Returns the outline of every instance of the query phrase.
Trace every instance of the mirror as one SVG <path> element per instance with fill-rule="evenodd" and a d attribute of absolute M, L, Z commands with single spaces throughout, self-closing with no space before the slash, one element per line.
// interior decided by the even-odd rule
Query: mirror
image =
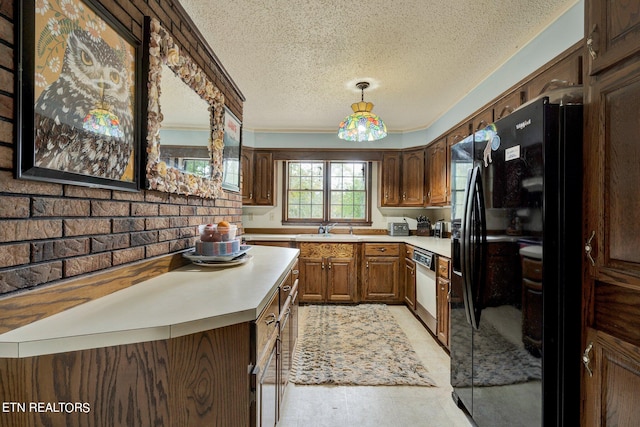
<path fill-rule="evenodd" d="M 175 168 L 185 173 L 190 173 L 206 178 L 211 178 L 211 169 L 209 149 L 210 117 L 211 113 L 209 104 L 190 88 L 164 63 L 162 67 L 161 92 L 159 101 L 163 117 L 159 135 L 161 143 L 160 160 L 165 162 L 167 166 Z M 226 145 L 227 135 L 225 130 L 224 140 L 225 145 L 224 152 L 228 150 Z"/>
<path fill-rule="evenodd" d="M 215 198 L 221 195 L 223 177 L 224 125 L 224 96 L 190 57 L 182 53 L 179 46 L 174 43 L 173 39 L 156 19 L 147 18 L 145 22 L 149 36 L 148 54 L 149 68 L 148 96 L 147 105 L 148 112 L 147 133 L 147 161 L 146 170 L 147 188 L 160 191 L 211 198 Z M 184 96 L 197 97 L 204 101 L 206 112 L 204 121 L 205 125 L 198 131 L 204 133 L 206 141 L 194 144 L 195 134 L 167 136 L 172 132 L 171 125 L 180 120 L 171 113 L 164 117 L 164 113 L 178 110 L 172 107 Z M 169 83 L 178 93 L 164 97 L 163 81 L 166 77 L 168 81 L 174 78 L 183 85 Z M 185 167 L 183 162 L 174 159 L 198 159 Z M 183 147 L 195 145 L 195 151 L 190 153 Z M 173 136 L 182 143 L 171 142 Z M 168 138 L 166 149 L 162 138 Z M 199 168 L 199 173 L 191 173 Z M 168 129 L 163 129 L 166 122 Z M 197 163 L 198 167 L 192 166 Z"/>

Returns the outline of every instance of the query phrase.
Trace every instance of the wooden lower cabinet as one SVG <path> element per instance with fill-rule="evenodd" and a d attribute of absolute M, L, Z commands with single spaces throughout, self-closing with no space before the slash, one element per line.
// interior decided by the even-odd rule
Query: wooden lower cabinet
<path fill-rule="evenodd" d="M 299 301 L 303 303 L 322 303 L 327 302 L 348 303 L 356 301 L 357 276 L 356 267 L 356 245 L 349 243 L 301 243 L 299 265 L 300 276 L 299 289 Z"/>
<path fill-rule="evenodd" d="M 449 348 L 450 338 L 450 278 L 450 259 L 439 255 L 437 259 L 436 280 L 436 297 L 437 303 L 436 334 L 438 339 L 445 347 Z"/>
<path fill-rule="evenodd" d="M 582 411 L 586 426 L 636 426 L 640 417 L 640 407 L 637 403 L 637 394 L 640 389 L 640 348 L 620 340 L 606 333 L 588 327 L 586 332 L 587 346 L 583 355 L 585 374 L 588 379 L 585 381 L 586 387 L 585 393 L 588 398 L 584 403 Z"/>
<path fill-rule="evenodd" d="M 404 279 L 404 302 L 411 311 L 415 311 L 416 307 L 416 264 L 413 260 L 413 246 L 405 245 L 404 272 L 403 281 Z"/>
<path fill-rule="evenodd" d="M 20 358 L 0 358 L 0 400 L 4 402 L 40 402 L 55 405 L 65 402 L 82 404 L 81 408 L 67 414 L 68 404 L 56 411 L 18 411 L 0 414 L 0 427 L 61 426 L 114 426 L 137 425 L 178 426 L 234 426 L 243 427 L 251 425 L 251 383 L 247 369 L 250 364 L 251 346 L 251 321 L 170 339 Z"/>
<path fill-rule="evenodd" d="M 403 244 L 391 244 L 363 243 L 363 252 L 364 256 L 363 260 L 362 277 L 363 286 L 362 293 L 362 300 L 370 302 L 380 302 L 399 303 L 403 301 L 403 297 L 400 286 L 401 271 L 400 266 L 400 250 Z"/>

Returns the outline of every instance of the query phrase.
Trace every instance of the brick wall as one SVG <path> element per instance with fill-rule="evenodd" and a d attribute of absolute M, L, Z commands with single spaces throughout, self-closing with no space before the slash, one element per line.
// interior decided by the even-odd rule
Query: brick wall
<path fill-rule="evenodd" d="M 180 251 L 193 245 L 196 225 L 225 220 L 241 225 L 241 195 L 225 192 L 221 198 L 214 200 L 170 194 L 153 191 L 127 192 L 15 179 L 14 150 L 16 146 L 14 120 L 18 113 L 14 108 L 14 81 L 18 52 L 14 52 L 14 21 L 18 15 L 13 2 L 0 0 L 0 295 L 31 288 L 160 255 Z M 187 53 L 192 57 L 224 94 L 228 106 L 241 120 L 242 116 L 242 98 L 227 77 L 224 70 L 218 68 L 189 19 L 181 19 L 181 10 L 170 0 L 145 0 L 120 1 L 106 0 L 100 2 L 142 41 L 144 15 L 155 16 Z"/>

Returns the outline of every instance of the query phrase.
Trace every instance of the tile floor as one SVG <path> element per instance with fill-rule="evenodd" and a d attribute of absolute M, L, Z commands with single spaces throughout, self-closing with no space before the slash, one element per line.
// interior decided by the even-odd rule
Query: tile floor
<path fill-rule="evenodd" d="M 415 350 L 436 383 L 436 387 L 394 386 L 371 387 L 367 386 L 297 386 L 291 383 L 287 386 L 278 427 L 366 427 L 370 426 L 383 427 L 387 426 L 400 427 L 467 427 L 472 426 L 465 415 L 454 403 L 451 397 L 451 387 L 449 383 L 449 356 L 405 306 L 388 306 L 409 338 Z M 305 307 L 301 306 L 300 318 L 303 319 Z"/>

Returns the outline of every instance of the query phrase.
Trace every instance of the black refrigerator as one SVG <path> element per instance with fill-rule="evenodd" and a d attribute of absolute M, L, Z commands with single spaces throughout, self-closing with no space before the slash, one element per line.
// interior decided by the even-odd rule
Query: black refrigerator
<path fill-rule="evenodd" d="M 576 425 L 579 419 L 579 393 L 581 280 L 582 106 L 553 104 L 547 96 L 525 104 L 508 116 L 477 132 L 452 147 L 451 156 L 452 270 L 450 310 L 451 339 L 450 346 L 452 395 L 457 404 L 481 427 L 545 426 Z"/>

